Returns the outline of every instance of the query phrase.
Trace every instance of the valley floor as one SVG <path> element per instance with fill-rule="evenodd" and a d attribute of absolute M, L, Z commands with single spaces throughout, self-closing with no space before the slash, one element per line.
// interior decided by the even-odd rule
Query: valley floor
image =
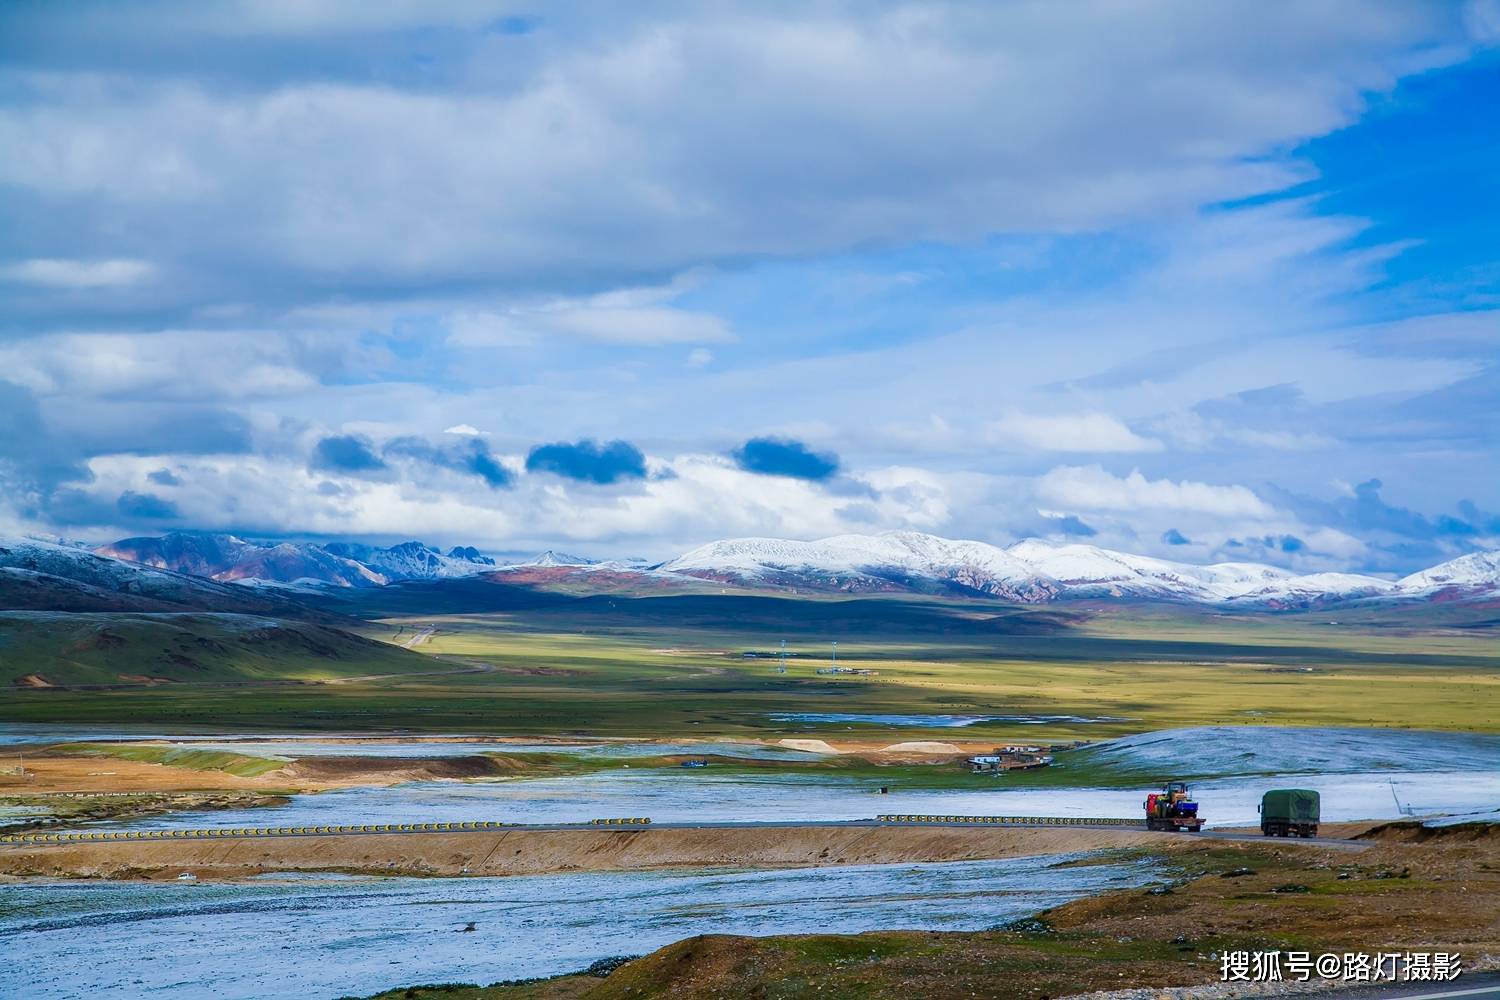
<path fill-rule="evenodd" d="M 1143 884 L 1086 897 L 985 932 L 880 931 L 871 933 L 751 937 L 710 934 L 689 938 L 615 968 L 527 983 L 403 988 L 378 995 L 380 1000 L 553 1000 L 707 996 L 767 1000 L 819 997 L 902 998 L 940 996 L 1041 1000 L 1103 990 L 1217 983 L 1221 976 L 1220 956 L 1231 951 L 1384 952 L 1458 952 L 1467 971 L 1500 968 L 1500 827 L 1490 825 L 1433 832 L 1412 824 L 1394 824 L 1367 832 L 1370 849 L 1354 855 L 1306 846 L 1196 843 L 1167 855 L 1146 855 L 1154 875 Z"/>

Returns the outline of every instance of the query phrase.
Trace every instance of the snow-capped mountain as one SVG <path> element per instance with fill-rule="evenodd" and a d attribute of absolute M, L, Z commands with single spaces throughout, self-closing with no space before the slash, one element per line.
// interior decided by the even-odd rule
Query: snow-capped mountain
<path fill-rule="evenodd" d="M 1402 593 L 1410 595 L 1443 596 L 1476 596 L 1500 594 L 1500 550 L 1472 553 L 1410 575 L 1400 580 L 1398 586 Z"/>
<path fill-rule="evenodd" d="M 844 535 L 813 541 L 753 538 L 717 540 L 656 566 L 637 561 L 598 561 L 550 550 L 523 562 L 499 562 L 468 546 L 443 551 L 416 541 L 385 548 L 349 543 L 255 543 L 229 535 L 178 533 L 155 538 L 126 539 L 94 550 L 99 554 L 158 569 L 236 583 L 328 587 L 376 587 L 400 581 L 480 577 L 517 586 L 567 586 L 584 592 L 701 589 L 704 583 L 807 592 L 981 595 L 1019 602 L 1120 598 L 1283 608 L 1305 607 L 1350 600 L 1484 600 L 1500 597 L 1500 552 L 1476 552 L 1396 581 L 1345 573 L 1300 574 L 1273 566 L 1240 562 L 1194 565 L 1077 544 L 1028 539 L 1004 547 L 913 532 L 891 532 L 875 535 Z M 81 549 L 52 545 L 49 558 L 98 559 Z"/>
<path fill-rule="evenodd" d="M 415 540 L 387 548 L 348 543 L 257 543 L 227 534 L 176 532 L 162 536 L 127 538 L 93 550 L 99 555 L 224 582 L 249 583 L 317 584 L 341 587 L 371 587 L 408 579 L 432 579 L 468 576 L 496 569 L 495 561 L 470 547 L 451 549 L 447 554 Z"/>
<path fill-rule="evenodd" d="M 1033 602 L 1066 597 L 1136 597 L 1212 603 L 1239 601 L 1272 604 L 1305 604 L 1321 599 L 1377 596 L 1393 592 L 1396 585 L 1382 579 L 1348 574 L 1300 575 L 1274 567 L 1240 562 L 1198 566 L 1117 552 L 1083 544 L 1057 544 L 1031 538 L 1003 548 L 976 541 L 953 541 L 915 532 L 894 532 L 877 535 L 847 535 L 811 542 L 750 538 L 712 542 L 658 567 L 662 571 L 717 580 L 862 592 L 911 589 L 953 589 Z"/>
<path fill-rule="evenodd" d="M 511 564 L 506 568 L 523 567 L 579 567 L 596 565 L 600 561 L 556 551 L 549 549 L 530 560 L 524 562 Z"/>
<path fill-rule="evenodd" d="M 1056 587 L 1006 551 L 982 542 L 954 541 L 915 532 L 892 532 L 879 535 L 844 535 L 811 542 L 761 538 L 723 540 L 704 545 L 657 567 L 658 571 L 715 580 L 860 592 L 908 590 L 923 583 L 945 585 L 1015 600 L 1046 601 L 1057 594 Z"/>
<path fill-rule="evenodd" d="M 301 615 L 307 611 L 275 594 L 262 594 L 190 574 L 138 564 L 94 553 L 82 547 L 30 539 L 0 538 L 0 609 L 50 611 L 167 611 L 204 610 L 266 615 Z"/>
<path fill-rule="evenodd" d="M 417 541 L 409 541 L 387 548 L 382 548 L 346 543 L 333 543 L 322 546 L 325 551 L 356 562 L 381 575 L 388 581 L 411 579 L 436 579 L 468 576 L 496 569 L 496 561 L 471 547 L 454 547 L 445 554 L 438 549 Z"/>

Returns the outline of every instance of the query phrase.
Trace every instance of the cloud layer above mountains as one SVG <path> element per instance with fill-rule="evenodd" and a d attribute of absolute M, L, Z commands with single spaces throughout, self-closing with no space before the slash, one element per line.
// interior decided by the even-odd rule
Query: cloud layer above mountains
<path fill-rule="evenodd" d="M 95 537 L 166 526 L 376 539 L 412 536 L 508 549 L 586 544 L 599 554 L 665 555 L 715 536 L 912 528 L 999 542 L 1041 533 L 1196 560 L 1249 554 L 1301 568 L 1409 569 L 1500 540 L 1500 484 L 1475 470 L 1500 467 L 1500 288 L 1482 235 L 1500 225 L 1494 206 L 1455 203 L 1500 165 L 1466 139 L 1478 108 L 1492 107 L 1500 11 L 1492 0 L 1450 5 L 959 4 L 546 5 L 460 0 L 424 5 L 160 3 L 13 4 L 0 12 L 0 296 L 0 529 Z"/>

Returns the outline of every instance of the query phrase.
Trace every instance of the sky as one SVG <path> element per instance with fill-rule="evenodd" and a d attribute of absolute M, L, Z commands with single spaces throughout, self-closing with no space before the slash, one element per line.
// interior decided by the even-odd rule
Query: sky
<path fill-rule="evenodd" d="M 0 11 L 0 532 L 97 541 L 177 530 L 224 530 L 259 538 L 356 539 L 661 559 L 716 538 L 914 530 L 1004 544 L 1033 535 L 1195 562 L 1257 560 L 1306 571 L 1408 572 L 1500 542 L 1500 111 L 1500 2 L 1131 3 L 516 3 L 487 0 L 11 3 Z"/>

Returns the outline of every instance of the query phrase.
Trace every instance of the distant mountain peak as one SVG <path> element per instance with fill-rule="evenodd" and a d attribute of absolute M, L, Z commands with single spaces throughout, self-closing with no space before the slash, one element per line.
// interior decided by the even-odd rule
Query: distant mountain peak
<path fill-rule="evenodd" d="M 1227 563 L 1199 566 L 1109 550 L 1091 544 L 1027 538 L 1004 548 L 977 541 L 951 540 L 920 532 L 902 531 L 868 535 L 841 535 L 809 542 L 759 538 L 728 539 L 706 544 L 660 566 L 661 571 L 721 581 L 852 592 L 919 590 L 978 593 L 1034 603 L 1063 598 L 1132 598 L 1203 603 L 1239 602 L 1283 606 L 1392 594 L 1398 587 L 1389 581 L 1351 574 L 1316 574 L 1305 576 L 1278 567 L 1249 563 Z"/>
<path fill-rule="evenodd" d="M 577 556 L 548 549 L 531 560 L 516 565 L 525 566 L 548 567 L 588 566 L 594 565 L 599 561 L 583 557 Z"/>
<path fill-rule="evenodd" d="M 864 535 L 846 534 L 810 541 L 757 537 L 728 538 L 707 543 L 658 565 L 618 560 L 604 562 L 549 549 L 528 561 L 502 564 L 471 546 L 455 546 L 445 552 L 415 539 L 384 548 L 351 542 L 258 544 L 229 534 L 174 532 L 162 536 L 129 538 L 95 550 L 99 555 L 224 582 L 369 587 L 405 580 L 455 578 L 502 572 L 515 580 L 536 569 L 583 579 L 629 579 L 653 586 L 681 585 L 693 581 L 796 592 L 949 594 L 1038 603 L 1064 599 L 1124 599 L 1287 608 L 1363 599 L 1450 600 L 1488 599 L 1500 593 L 1500 552 L 1474 552 L 1396 581 L 1349 573 L 1302 573 L 1247 561 L 1197 565 L 1106 549 L 1089 543 L 1026 538 L 1005 547 L 907 530 Z"/>
<path fill-rule="evenodd" d="M 100 555 L 224 582 L 287 584 L 317 584 L 340 587 L 371 587 L 408 579 L 430 579 L 473 575 L 493 569 L 495 562 L 472 548 L 455 549 L 448 554 L 416 539 L 385 548 L 350 542 L 316 543 L 282 541 L 271 543 L 250 542 L 230 534 L 172 532 L 164 535 L 129 538 L 93 550 Z"/>

